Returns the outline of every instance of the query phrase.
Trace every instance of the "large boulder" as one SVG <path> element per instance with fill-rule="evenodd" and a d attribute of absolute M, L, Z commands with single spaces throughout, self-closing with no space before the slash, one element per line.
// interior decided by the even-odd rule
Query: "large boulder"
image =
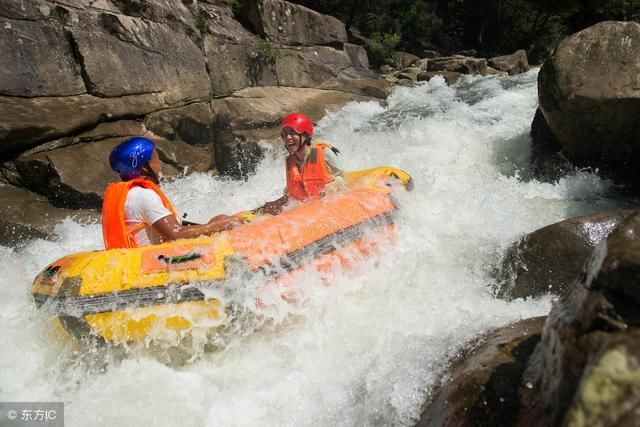
<path fill-rule="evenodd" d="M 540 69 L 538 80 L 540 106 L 548 125 L 568 156 L 579 165 L 597 167 L 631 183 L 637 182 L 640 177 L 640 170 L 637 166 L 640 161 L 640 64 L 640 22 L 609 22 L 600 23 L 577 33 L 564 40 Z"/>
<path fill-rule="evenodd" d="M 110 151 L 127 136 L 144 135 L 155 140 L 163 166 L 163 174 L 169 178 L 177 176 L 184 171 L 202 171 L 209 170 L 213 161 L 212 145 L 191 145 L 176 138 L 170 141 L 148 131 L 142 122 L 130 121 L 121 121 L 99 125 L 94 129 L 73 137 L 63 138 L 23 154 L 13 161 L 18 176 L 11 181 L 46 197 L 55 207 L 80 209 L 85 208 L 99 209 L 101 205 L 103 192 L 107 184 L 119 179 L 109 166 L 108 160 Z"/>
<path fill-rule="evenodd" d="M 637 354 L 640 322 L 640 213 L 635 213 L 625 219 L 597 249 L 590 263 L 585 268 L 576 286 L 552 308 L 542 334 L 540 342 L 531 357 L 524 375 L 520 393 L 522 406 L 518 418 L 518 425 L 523 427 L 545 425 L 637 425 L 637 415 L 634 411 L 640 400 L 640 374 Z"/>
<path fill-rule="evenodd" d="M 16 247 L 30 239 L 39 238 L 46 239 L 54 237 L 54 226 L 66 218 L 73 218 L 80 222 L 89 222 L 94 223 L 100 221 L 100 213 L 94 210 L 81 210 L 59 209 L 52 206 L 45 197 L 36 194 L 20 188 L 8 185 L 0 185 L 0 198 L 3 202 L 0 206 L 0 245 Z"/>
<path fill-rule="evenodd" d="M 521 321 L 486 334 L 473 344 L 471 349 L 454 362 L 447 382 L 436 392 L 433 400 L 422 413 L 419 422 L 415 425 L 420 427 L 469 426 L 499 426 L 514 425 L 517 415 L 519 404 L 518 392 L 524 370 L 529 357 L 540 340 L 540 336 L 546 317 L 539 317 Z"/>
<path fill-rule="evenodd" d="M 606 239 L 609 235 L 623 220 L 637 211 L 623 209 L 604 213 L 572 218 L 544 227 L 526 235 L 508 249 L 497 272 L 498 286 L 495 293 L 498 297 L 510 300 L 517 298 L 537 297 L 549 293 L 558 295 L 563 294 L 578 277 L 584 265 L 590 258 L 596 246 Z"/>
<path fill-rule="evenodd" d="M 251 0 L 243 2 L 242 12 L 244 19 L 249 22 L 257 34 L 272 42 L 290 46 L 339 45 L 348 41 L 346 29 L 343 23 L 336 18 L 316 12 L 303 6 L 294 4 L 281 0 Z"/>

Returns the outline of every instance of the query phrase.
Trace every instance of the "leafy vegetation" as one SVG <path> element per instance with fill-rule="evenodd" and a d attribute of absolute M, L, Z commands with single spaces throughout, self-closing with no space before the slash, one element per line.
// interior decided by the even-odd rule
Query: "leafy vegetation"
<path fill-rule="evenodd" d="M 205 16 L 201 13 L 198 14 L 194 16 L 194 23 L 199 32 L 204 36 L 204 35 L 209 33 L 209 29 L 207 20 Z"/>
<path fill-rule="evenodd" d="M 534 62 L 543 60 L 560 39 L 603 20 L 640 20 L 640 0 L 416 0 L 370 0 L 366 2 L 355 0 L 292 0 L 320 12 L 335 16 L 343 21 L 349 31 L 357 30 L 365 36 L 373 38 L 373 43 L 384 43 L 375 34 L 399 35 L 400 39 L 397 48 L 420 55 L 426 49 L 435 49 L 447 54 L 464 49 L 474 49 L 483 56 L 491 56 L 509 53 L 524 48 Z"/>
<path fill-rule="evenodd" d="M 278 50 L 273 47 L 270 42 L 264 39 L 260 38 L 257 42 L 257 54 L 260 60 L 264 61 L 267 64 L 274 64 L 279 56 Z"/>
<path fill-rule="evenodd" d="M 383 64 L 387 60 L 392 57 L 393 52 L 401 40 L 400 34 L 395 33 L 391 34 L 385 33 L 373 33 L 371 43 L 367 46 L 368 56 L 372 65 L 378 66 Z"/>

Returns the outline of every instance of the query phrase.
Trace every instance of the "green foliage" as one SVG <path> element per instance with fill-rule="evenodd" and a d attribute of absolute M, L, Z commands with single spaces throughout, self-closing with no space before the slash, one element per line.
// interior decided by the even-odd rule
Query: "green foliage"
<path fill-rule="evenodd" d="M 243 1 L 241 0 L 226 0 L 226 2 L 230 7 L 235 18 L 238 19 L 241 17 L 241 10 L 243 6 Z"/>
<path fill-rule="evenodd" d="M 203 35 L 208 34 L 209 32 L 208 23 L 205 16 L 201 13 L 199 13 L 195 16 L 194 21 L 195 25 L 199 32 Z"/>
<path fill-rule="evenodd" d="M 607 20 L 640 21 L 640 0 L 417 0 L 293 0 L 319 12 L 335 16 L 344 22 L 348 30 L 356 29 L 369 38 L 375 34 L 403 34 L 396 48 L 420 55 L 425 48 L 435 48 L 445 54 L 464 49 L 476 49 L 479 54 L 487 57 L 511 53 L 519 49 L 525 49 L 534 62 L 543 60 L 558 42 L 567 36 L 599 22 Z M 377 45 L 371 50 L 378 60 L 384 48 L 384 42 L 376 38 Z"/>
<path fill-rule="evenodd" d="M 257 54 L 259 59 L 265 63 L 270 64 L 275 64 L 275 63 L 279 56 L 279 51 L 272 46 L 270 42 L 264 39 L 260 38 L 257 43 Z"/>
<path fill-rule="evenodd" d="M 398 44 L 400 43 L 401 35 L 396 33 L 388 34 L 390 33 L 374 33 L 372 36 L 372 41 L 367 47 L 368 54 L 371 64 L 377 66 L 381 65 L 392 58 L 392 54 Z"/>

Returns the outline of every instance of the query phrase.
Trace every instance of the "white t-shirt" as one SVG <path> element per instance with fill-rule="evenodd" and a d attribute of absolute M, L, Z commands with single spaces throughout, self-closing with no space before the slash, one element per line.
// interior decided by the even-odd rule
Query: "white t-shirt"
<path fill-rule="evenodd" d="M 160 242 L 160 238 L 153 231 L 151 225 L 160 219 L 172 213 L 165 207 L 159 195 L 153 190 L 140 187 L 133 187 L 128 191 L 125 203 L 125 223 L 129 229 L 133 228 L 142 223 L 147 225 L 133 234 L 138 247 L 146 246 Z"/>

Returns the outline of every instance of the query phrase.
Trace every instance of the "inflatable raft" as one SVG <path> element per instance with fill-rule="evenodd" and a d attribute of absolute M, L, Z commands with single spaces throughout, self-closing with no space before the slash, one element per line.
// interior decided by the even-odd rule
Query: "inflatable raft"
<path fill-rule="evenodd" d="M 139 248 L 73 253 L 48 265 L 35 279 L 31 293 L 38 307 L 48 307 L 70 335 L 80 339 L 89 337 L 116 343 L 123 343 L 151 339 L 172 339 L 183 331 L 198 327 L 209 328 L 224 321 L 226 308 L 224 302 L 205 291 L 221 286 L 242 274 L 261 273 L 268 283 L 274 283 L 294 271 L 306 268 L 321 269 L 336 261 L 348 265 L 350 251 L 365 254 L 376 243 L 371 239 L 363 239 L 366 233 L 387 233 L 393 225 L 395 206 L 392 191 L 395 181 L 406 188 L 411 189 L 411 178 L 400 169 L 385 167 L 346 174 L 349 183 L 348 190 L 293 207 L 275 216 L 258 217 L 243 226 L 211 236 L 181 240 Z"/>

